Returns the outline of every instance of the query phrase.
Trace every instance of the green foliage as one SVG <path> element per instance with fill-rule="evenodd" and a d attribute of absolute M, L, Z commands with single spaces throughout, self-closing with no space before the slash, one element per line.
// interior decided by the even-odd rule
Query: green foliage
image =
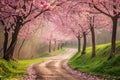
<path fill-rule="evenodd" d="M 65 48 L 61 48 L 63 49 L 60 49 L 50 53 L 50 56 L 52 56 L 60 54 L 65 51 Z"/>
<path fill-rule="evenodd" d="M 97 46 L 96 55 L 97 53 L 96 57 L 92 58 L 91 57 L 91 51 L 92 53 L 91 49 L 92 51 L 91 47 L 88 47 L 86 51 L 86 54 L 84 55 L 79 54 L 81 53 L 77 53 L 70 59 L 69 64 L 72 68 L 79 70 L 83 72 L 84 72 L 97 75 L 99 76 L 103 76 L 107 78 L 113 78 L 120 79 L 120 41 L 116 42 L 116 55 L 110 60 L 108 60 L 109 55 L 111 47 L 110 48 L 111 44 L 105 44 L 99 45 Z"/>
<path fill-rule="evenodd" d="M 20 78 L 21 75 L 23 75 L 27 74 L 26 67 L 27 69 L 27 66 L 35 62 L 41 62 L 45 60 L 44 58 L 38 58 L 40 59 L 28 60 L 22 60 L 17 62 L 13 61 L 7 61 L 3 59 L 0 59 L 0 80 L 8 80 L 6 79 L 11 80 L 16 80 L 16 78 Z"/>
<path fill-rule="evenodd" d="M 48 57 L 60 54 L 61 53 L 66 50 L 64 49 L 66 48 L 62 48 L 62 49 L 57 50 L 50 53 L 45 52 L 47 53 L 39 53 L 39 56 L 42 57 Z"/>

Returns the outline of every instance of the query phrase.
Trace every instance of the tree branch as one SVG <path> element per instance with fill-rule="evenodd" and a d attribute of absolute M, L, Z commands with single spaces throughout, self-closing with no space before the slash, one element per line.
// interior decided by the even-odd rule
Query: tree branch
<path fill-rule="evenodd" d="M 36 18 L 42 14 L 43 13 L 49 10 L 50 9 L 45 9 L 47 10 L 43 10 L 35 16 L 33 17 Z M 23 22 L 22 26 L 23 25 L 31 21 L 31 19 L 28 20 L 24 22 Z"/>
<path fill-rule="evenodd" d="M 106 4 L 101 3 L 102 6 L 106 9 L 110 16 L 110 13 L 108 9 L 105 5 Z"/>
<path fill-rule="evenodd" d="M 32 10 L 32 8 L 33 4 L 31 4 L 29 12 L 25 17 L 26 18 L 29 16 Z"/>
<path fill-rule="evenodd" d="M 22 42 L 21 46 L 19 48 L 18 53 L 18 57 L 19 59 L 21 49 L 25 41 L 25 38 Z"/>
<path fill-rule="evenodd" d="M 107 15 L 107 16 L 112 18 L 113 16 L 110 15 L 98 8 L 97 6 L 93 5 L 95 9 L 96 9 L 102 13 L 106 15 Z"/>

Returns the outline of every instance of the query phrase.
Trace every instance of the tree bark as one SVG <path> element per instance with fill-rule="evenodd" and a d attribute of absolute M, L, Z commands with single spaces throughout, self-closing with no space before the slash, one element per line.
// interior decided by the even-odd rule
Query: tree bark
<path fill-rule="evenodd" d="M 80 53 L 81 49 L 81 43 L 80 36 L 77 37 L 78 41 L 78 53 Z"/>
<path fill-rule="evenodd" d="M 4 54 L 6 54 L 4 57 L 4 59 L 8 60 L 13 59 L 13 55 L 16 44 L 17 40 L 17 34 L 13 34 L 13 37 L 9 47 Z M 16 36 L 15 37 L 15 35 L 16 35 Z"/>
<path fill-rule="evenodd" d="M 60 47 L 60 43 L 58 43 L 58 48 L 57 48 L 59 51 Z"/>
<path fill-rule="evenodd" d="M 49 53 L 51 53 L 51 40 L 49 40 Z"/>
<path fill-rule="evenodd" d="M 92 40 L 92 57 L 95 57 L 96 55 L 96 47 L 95 38 L 95 34 L 94 27 L 91 26 L 90 28 Z"/>
<path fill-rule="evenodd" d="M 61 50 L 63 47 L 64 43 L 61 43 Z"/>
<path fill-rule="evenodd" d="M 14 31 L 14 33 L 12 33 L 12 39 L 8 48 L 7 47 L 6 45 L 8 45 L 8 42 L 6 42 L 6 40 L 4 41 L 4 53 L 5 54 L 3 58 L 6 60 L 10 60 L 10 59 L 13 59 L 13 53 L 14 53 L 14 50 L 17 42 L 17 37 L 20 29 L 21 24 L 19 23 L 16 26 Z M 5 33 L 5 39 L 7 39 L 6 37 L 7 37 L 8 34 Z M 8 40 L 7 40 L 8 41 Z"/>
<path fill-rule="evenodd" d="M 57 50 L 56 49 L 56 40 L 54 40 L 54 47 L 53 51 Z"/>
<path fill-rule="evenodd" d="M 110 58 L 114 57 L 116 50 L 116 40 L 117 28 L 117 21 L 118 19 L 117 18 L 113 18 L 112 21 L 113 22 L 112 33 L 111 46 L 111 50 L 110 55 L 108 59 L 112 59 Z"/>
<path fill-rule="evenodd" d="M 86 53 L 86 34 L 87 33 L 83 32 L 83 42 L 84 40 L 83 45 L 82 54 L 81 52 L 82 55 Z"/>
<path fill-rule="evenodd" d="M 6 54 L 8 43 L 8 36 L 9 38 L 7 31 L 5 27 L 4 39 L 3 52 L 4 53 L 3 57 L 5 60 L 5 56 L 8 54 Z"/>

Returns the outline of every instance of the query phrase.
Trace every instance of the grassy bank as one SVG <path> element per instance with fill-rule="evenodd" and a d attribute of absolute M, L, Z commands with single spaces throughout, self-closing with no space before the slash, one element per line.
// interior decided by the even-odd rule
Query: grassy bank
<path fill-rule="evenodd" d="M 47 59 L 44 57 L 48 56 L 46 57 L 51 56 L 53 56 L 61 53 L 66 50 L 64 49 L 60 49 L 62 50 L 56 50 L 55 52 L 49 53 L 45 55 L 43 55 L 45 56 L 37 59 L 27 60 L 21 60 L 16 62 L 14 61 L 9 61 L 9 62 L 3 59 L 0 59 L 0 80 L 25 80 L 25 76 L 27 73 L 27 69 L 26 71 L 27 66 L 28 66 L 33 63 L 40 62 L 44 61 L 45 60 Z"/>
<path fill-rule="evenodd" d="M 92 58 L 91 57 L 92 50 L 91 47 L 88 47 L 86 51 L 86 54 L 81 56 L 80 53 L 76 53 L 69 61 L 69 65 L 73 68 L 78 70 L 82 72 L 85 72 L 90 74 L 94 74 L 99 76 L 103 76 L 108 78 L 110 79 L 114 78 L 116 79 L 120 79 L 120 41 L 115 43 L 117 44 L 116 49 L 117 49 L 115 57 L 114 57 L 110 60 L 108 60 L 109 55 L 111 47 L 110 48 L 110 44 L 105 44 L 99 45 L 97 46 L 96 55 L 97 53 L 96 57 Z"/>
<path fill-rule="evenodd" d="M 9 61 L 9 62 L 3 59 L 0 59 L 0 80 L 8 80 L 6 79 L 11 80 L 16 80 L 16 78 L 20 78 L 21 75 L 23 75 L 27 74 L 26 67 L 27 69 L 27 66 L 33 63 L 37 62 L 41 62 L 45 60 L 44 58 L 38 58 L 40 59 L 27 60 L 23 60 L 15 62 L 16 61 Z M 25 77 L 23 76 L 22 76 L 23 78 Z"/>

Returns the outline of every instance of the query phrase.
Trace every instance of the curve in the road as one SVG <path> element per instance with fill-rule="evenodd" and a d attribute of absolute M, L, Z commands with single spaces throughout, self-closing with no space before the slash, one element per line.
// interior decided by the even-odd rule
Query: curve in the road
<path fill-rule="evenodd" d="M 35 80 L 81 80 L 79 79 L 75 76 L 66 71 L 62 66 L 63 62 L 71 57 L 76 51 L 75 49 L 67 49 L 66 52 L 53 57 L 51 57 L 46 61 L 40 64 L 36 64 L 34 65 L 34 69 L 36 73 L 36 75 L 35 73 L 36 77 Z"/>
<path fill-rule="evenodd" d="M 76 49 L 65 49 L 67 50 L 63 53 L 56 56 L 51 57 L 46 61 L 42 63 L 38 63 L 34 64 L 33 65 L 29 67 L 30 71 L 29 74 L 31 75 L 28 75 L 28 80 L 103 80 L 105 79 L 101 79 L 95 76 L 84 73 L 77 71 L 76 71 L 72 69 L 67 65 L 67 60 L 68 62 L 69 58 L 73 56 L 76 51 Z M 64 67 L 67 66 L 66 68 Z M 73 75 L 74 74 L 76 75 Z"/>

